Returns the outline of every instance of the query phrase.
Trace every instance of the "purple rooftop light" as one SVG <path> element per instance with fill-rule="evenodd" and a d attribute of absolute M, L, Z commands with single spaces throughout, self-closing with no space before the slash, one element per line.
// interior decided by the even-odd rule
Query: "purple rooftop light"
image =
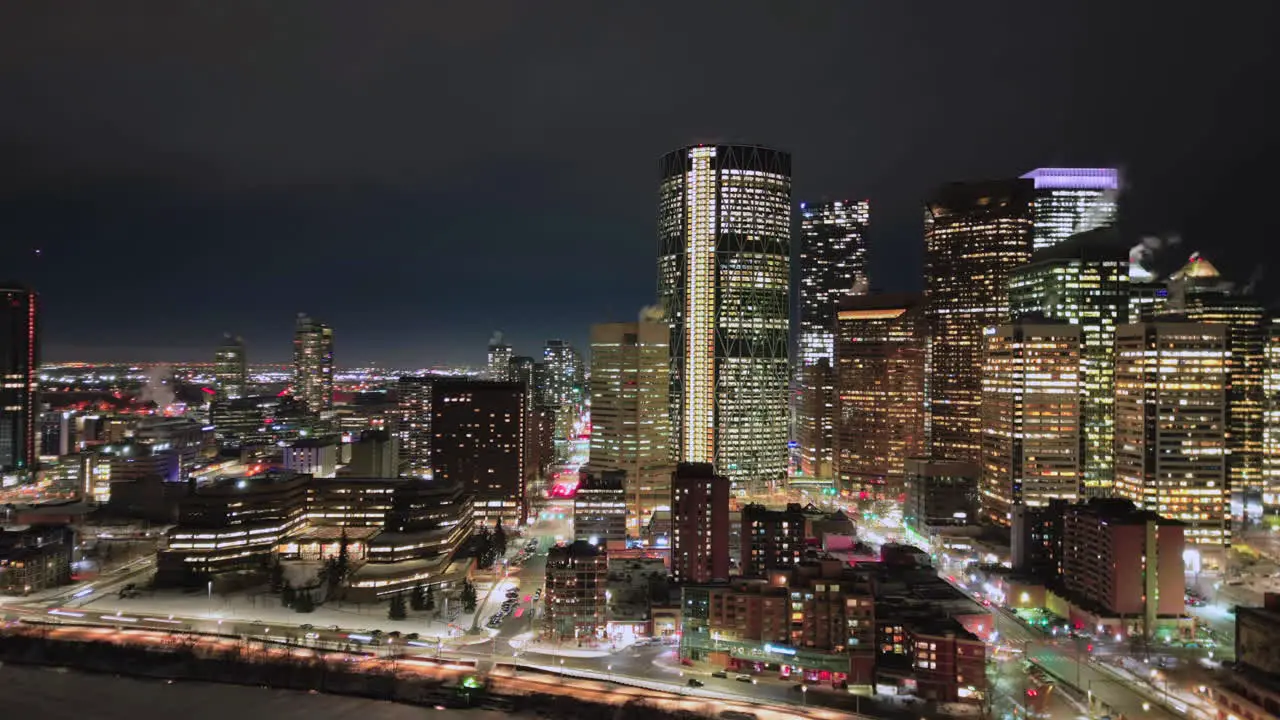
<path fill-rule="evenodd" d="M 1117 169 L 1109 168 L 1039 168 L 1020 177 L 1024 179 L 1033 179 L 1035 189 L 1074 189 L 1119 190 L 1119 174 Z"/>

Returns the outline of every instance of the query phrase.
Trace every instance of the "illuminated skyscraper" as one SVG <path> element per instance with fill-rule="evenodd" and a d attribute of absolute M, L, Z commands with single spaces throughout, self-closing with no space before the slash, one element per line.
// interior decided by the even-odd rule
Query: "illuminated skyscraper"
<path fill-rule="evenodd" d="M 432 385 L 435 379 L 430 377 L 403 376 L 399 380 L 397 388 L 399 417 L 397 427 L 402 471 L 405 476 L 417 478 L 430 478 L 432 469 L 431 444 Z"/>
<path fill-rule="evenodd" d="M 496 333 L 489 343 L 487 357 L 487 379 L 494 381 L 504 382 L 513 380 L 511 366 L 513 355 L 513 351 L 511 346 L 502 341 L 502 333 Z"/>
<path fill-rule="evenodd" d="M 1114 350 L 1116 327 L 1129 323 L 1130 297 L 1128 248 L 1115 230 L 1107 228 L 1076 235 L 1052 247 L 1034 253 L 1029 264 L 1013 270 L 1009 285 L 1011 319 L 1016 321 L 1038 317 L 1068 322 L 1079 327 L 1081 332 L 1082 418 L 1085 446 L 1082 471 L 1085 496 L 1105 496 L 1110 494 L 1114 470 Z"/>
<path fill-rule="evenodd" d="M 843 296 L 867 293 L 865 230 L 869 221 L 869 204 L 866 200 L 854 202 L 801 203 L 798 314 L 798 367 L 816 364 L 821 359 L 834 360 L 834 323 L 837 304 Z"/>
<path fill-rule="evenodd" d="M 1264 381 L 1265 403 L 1264 432 L 1264 480 L 1263 503 L 1264 509 L 1273 512 L 1280 504 L 1280 319 L 1274 319 L 1269 325 L 1265 349 L 1265 370 Z"/>
<path fill-rule="evenodd" d="M 32 471 L 37 458 L 36 438 L 39 430 L 36 420 L 38 384 L 37 372 L 40 360 L 38 326 L 38 297 L 34 291 L 15 284 L 0 285 L 0 390 L 0 471 Z"/>
<path fill-rule="evenodd" d="M 547 341 L 544 349 L 543 360 L 546 384 L 545 389 L 544 404 L 557 408 L 565 405 L 580 403 L 583 398 L 583 364 L 580 356 L 569 342 L 562 340 L 555 339 Z"/>
<path fill-rule="evenodd" d="M 671 333 L 673 433 L 679 461 L 714 464 L 716 472 L 730 478 L 737 493 L 754 494 L 780 485 L 787 468 L 791 156 L 786 153 L 758 146 L 702 145 L 683 148 L 662 157 L 659 197 L 658 292 Z"/>
<path fill-rule="evenodd" d="M 906 459 L 924 452 L 925 310 L 922 296 L 885 294 L 843 298 L 837 311 L 835 389 L 837 409 L 835 455 L 836 473 L 842 489 L 875 497 L 893 495 L 892 489 L 901 486 Z"/>
<path fill-rule="evenodd" d="M 1035 195 L 1033 244 L 1036 251 L 1049 248 L 1075 234 L 1113 225 L 1117 216 L 1117 201 L 1120 187 L 1118 170 L 1103 168 L 1040 168 L 1021 176 L 1034 182 Z"/>
<path fill-rule="evenodd" d="M 247 396 L 246 386 L 247 378 L 246 353 L 243 338 L 231 336 L 228 332 L 224 337 L 224 341 L 215 353 L 214 372 L 216 387 L 219 399 L 234 399 Z"/>
<path fill-rule="evenodd" d="M 835 406 L 833 395 L 834 377 L 834 326 L 837 303 L 844 296 L 867 293 L 865 231 L 869 217 L 869 202 L 835 202 L 801 203 L 798 315 L 798 353 L 794 361 L 796 373 L 796 401 L 794 412 L 802 475 L 827 479 L 832 476 L 832 455 Z"/>
<path fill-rule="evenodd" d="M 983 332 L 1006 321 L 1008 314 L 1008 280 L 1014 269 L 1026 263 L 1031 256 L 1033 185 L 1030 180 L 1001 181 L 951 184 L 940 189 L 925 208 L 925 288 L 932 327 L 926 381 L 926 433 L 931 457 L 979 463 L 981 454 L 980 404 Z"/>
<path fill-rule="evenodd" d="M 1052 499 L 1076 500 L 1079 496 L 1081 465 L 1081 328 L 1067 323 L 1040 320 L 1001 325 L 987 336 L 983 373 L 982 414 L 983 435 L 980 496 L 982 519 L 993 524 L 1010 526 L 1014 506 L 1044 507 Z"/>
<path fill-rule="evenodd" d="M 634 323 L 597 324 L 591 327 L 591 421 L 589 469 L 593 472 L 624 471 L 625 477 L 627 533 L 635 537 L 657 509 L 669 509 L 671 474 L 674 470 L 670 450 L 669 404 L 670 382 L 669 330 L 664 322 L 642 320 Z"/>
<path fill-rule="evenodd" d="M 333 403 L 333 333 L 329 326 L 315 321 L 306 315 L 299 313 L 297 320 L 294 343 L 294 395 L 306 403 L 312 413 L 330 409 Z"/>
<path fill-rule="evenodd" d="M 1222 546 L 1230 541 L 1228 474 L 1226 468 L 1228 327 L 1221 325 L 1171 321 L 1134 323 L 1118 328 L 1116 341 L 1115 462 L 1116 494 L 1164 517 L 1185 521 L 1188 545 Z"/>
<path fill-rule="evenodd" d="M 1228 326 L 1228 389 L 1227 393 L 1228 451 L 1228 476 L 1232 492 L 1238 495 L 1246 512 L 1261 501 L 1263 489 L 1263 449 L 1265 349 L 1267 334 L 1266 311 L 1252 295 L 1225 281 L 1210 261 L 1195 253 L 1184 267 L 1170 277 L 1166 313 L 1183 316 L 1188 321 Z"/>

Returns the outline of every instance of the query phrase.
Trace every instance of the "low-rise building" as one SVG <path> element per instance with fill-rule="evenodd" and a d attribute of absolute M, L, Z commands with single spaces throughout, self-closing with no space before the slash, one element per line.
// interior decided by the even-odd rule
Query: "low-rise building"
<path fill-rule="evenodd" d="M 1217 720 L 1269 720 L 1280 716 L 1280 593 L 1265 593 L 1263 607 L 1257 608 L 1236 607 L 1235 654 L 1236 662 L 1230 673 L 1221 673 L 1216 682 L 1208 686 L 1208 695 L 1217 712 Z"/>
<path fill-rule="evenodd" d="M 157 560 L 157 579 L 161 582 L 184 584 L 228 571 L 262 569 L 283 539 L 301 527 L 305 520 L 307 476 L 293 473 L 269 472 L 258 476 L 219 479 L 203 485 L 180 503 L 178 525 L 168 532 L 167 548 L 159 553 Z"/>
<path fill-rule="evenodd" d="M 310 475 L 316 478 L 331 478 L 335 476 L 340 457 L 340 442 L 335 438 L 317 438 L 307 437 L 296 440 L 283 449 L 283 466 L 288 471 Z"/>
<path fill-rule="evenodd" d="M 71 579 L 71 560 L 74 543 L 74 532 L 67 526 L 31 526 L 18 528 L 0 528 L 0 594 L 11 594 L 24 595 L 69 583 Z"/>

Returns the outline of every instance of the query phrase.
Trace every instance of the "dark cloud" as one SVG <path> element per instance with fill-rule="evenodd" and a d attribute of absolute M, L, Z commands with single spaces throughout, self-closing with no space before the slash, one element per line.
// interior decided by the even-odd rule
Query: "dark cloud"
<path fill-rule="evenodd" d="M 293 314 L 302 309 L 337 326 L 341 362 L 478 360 L 488 333 L 501 327 L 523 353 L 552 335 L 581 341 L 590 322 L 631 317 L 653 295 L 654 162 L 663 151 L 695 140 L 736 139 L 779 145 L 794 152 L 796 195 L 867 197 L 873 201 L 872 282 L 888 290 L 919 285 L 920 199 L 940 181 L 1014 174 L 1046 164 L 1120 164 L 1131 179 L 1123 220 L 1133 232 L 1180 232 L 1188 247 L 1213 247 L 1227 271 L 1274 263 L 1269 203 L 1276 195 L 1277 135 L 1267 110 L 1278 67 L 1270 35 L 1280 12 L 1273 3 L 1120 3 L 586 2 L 88 2 L 11 3 L 0 12 L 0 233 L 5 239 L 3 262 L 43 290 L 53 353 L 174 345 L 174 356 L 204 357 L 224 329 L 244 333 L 257 357 L 284 359 Z"/>

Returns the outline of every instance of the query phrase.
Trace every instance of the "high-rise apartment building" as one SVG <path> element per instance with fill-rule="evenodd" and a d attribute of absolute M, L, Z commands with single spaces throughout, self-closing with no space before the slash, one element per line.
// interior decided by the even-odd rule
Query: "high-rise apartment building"
<path fill-rule="evenodd" d="M 38 325 L 38 299 L 35 291 L 13 284 L 0 285 L 0 387 L 0 470 L 32 471 L 38 458 L 36 442 L 39 430 L 36 417 L 38 386 L 37 372 L 40 360 Z"/>
<path fill-rule="evenodd" d="M 496 333 L 488 345 L 486 379 L 501 382 L 513 381 L 512 370 L 513 351 L 511 346 L 502 341 L 502 333 Z"/>
<path fill-rule="evenodd" d="M 1228 472 L 1227 468 L 1227 398 L 1228 328 L 1224 325 L 1170 321 L 1134 323 L 1120 327 L 1117 332 L 1115 425 L 1116 461 L 1116 495 L 1130 499 L 1141 508 L 1186 523 L 1186 543 L 1209 551 L 1230 543 Z"/>
<path fill-rule="evenodd" d="M 841 297 L 867 293 L 865 229 L 869 220 L 869 202 L 865 201 L 841 201 L 801 204 L 799 260 L 797 270 L 799 275 L 797 355 L 794 359 L 796 389 L 794 409 L 795 437 L 799 444 L 800 472 L 805 476 L 824 479 L 832 477 L 835 416 L 834 387 L 835 343 L 834 328 L 836 308 Z"/>
<path fill-rule="evenodd" d="M 925 325 L 923 297 L 917 295 L 885 294 L 843 298 L 838 311 L 836 323 L 836 365 L 835 397 L 837 406 L 835 466 L 842 489 L 883 497 L 886 487 L 898 486 L 906 459 L 924 452 Z"/>
<path fill-rule="evenodd" d="M 1013 508 L 1019 505 L 1042 506 L 1054 499 L 1076 500 L 1079 496 L 1081 460 L 1081 327 L 1062 322 L 1028 320 L 999 326 L 987 336 L 982 381 L 982 418 L 981 513 L 985 522 L 1006 526 L 1011 524 Z"/>
<path fill-rule="evenodd" d="M 402 471 L 407 477 L 420 478 L 430 478 L 432 469 L 431 447 L 432 443 L 432 389 L 435 377 L 404 376 L 399 379 L 397 386 L 398 406 L 398 422 L 396 431 L 398 436 Z"/>
<path fill-rule="evenodd" d="M 317 413 L 332 408 L 334 372 L 333 355 L 333 334 L 330 326 L 314 321 L 305 314 L 298 314 L 294 343 L 294 395 L 306 403 L 311 412 Z"/>
<path fill-rule="evenodd" d="M 477 523 L 493 525 L 496 520 L 507 526 L 523 525 L 526 517 L 525 426 L 524 387 L 517 383 L 481 382 L 441 378 L 434 382 L 431 391 L 431 451 L 433 479 L 460 482 L 474 495 L 473 506 Z"/>
<path fill-rule="evenodd" d="M 214 364 L 214 376 L 218 399 L 234 399 L 248 396 L 247 387 L 247 370 L 245 344 L 243 338 L 226 333 L 222 344 L 215 353 Z"/>
<path fill-rule="evenodd" d="M 1083 490 L 1085 496 L 1107 496 L 1112 491 L 1114 468 L 1114 350 L 1116 327 L 1130 322 L 1130 266 L 1127 246 L 1114 229 L 1106 228 L 1076 235 L 1052 246 L 1034 253 L 1029 264 L 1014 270 L 1009 281 L 1010 315 L 1014 321 L 1039 317 L 1070 323 L 1079 327 L 1081 334 L 1081 422 L 1084 435 Z"/>
<path fill-rule="evenodd" d="M 802 560 L 805 551 L 807 518 L 801 505 L 792 503 L 782 510 L 774 510 L 755 503 L 744 506 L 741 513 L 742 531 L 739 566 L 740 574 L 747 577 L 766 577 L 769 571 L 780 569 L 792 569 Z"/>
<path fill-rule="evenodd" d="M 1208 260 L 1196 252 L 1183 268 L 1170 277 L 1166 313 L 1181 316 L 1190 322 L 1227 325 L 1229 355 L 1228 360 L 1227 422 L 1228 476 L 1232 493 L 1239 496 L 1245 513 L 1260 502 L 1264 487 L 1263 464 L 1265 393 L 1264 385 L 1266 340 L 1267 336 L 1266 311 L 1256 298 L 1225 280 Z"/>
<path fill-rule="evenodd" d="M 1124 628 L 1103 627 L 1106 634 L 1138 635 L 1151 639 L 1160 619 L 1174 626 L 1185 613 L 1184 524 L 1164 518 L 1153 512 L 1137 510 L 1131 502 L 1120 498 L 1097 499 L 1066 506 L 1063 519 L 1062 558 L 1062 584 L 1068 592 L 1102 611 L 1101 617 L 1130 619 Z"/>
<path fill-rule="evenodd" d="M 576 541 L 569 545 L 553 547 L 549 552 L 546 566 L 544 631 L 546 636 L 559 640 L 595 638 L 605 629 L 607 614 L 608 557 L 605 551 L 585 541 Z"/>
<path fill-rule="evenodd" d="M 1036 251 L 1051 247 L 1076 234 L 1113 225 L 1117 219 L 1120 184 L 1118 170 L 1108 168 L 1040 168 L 1025 174 L 1021 178 L 1033 180 L 1035 192 L 1033 244 Z"/>
<path fill-rule="evenodd" d="M 680 463 L 673 474 L 671 489 L 671 575 L 677 583 L 702 583 L 727 580 L 729 567 L 729 508 L 730 480 L 717 474 L 710 463 Z"/>
<path fill-rule="evenodd" d="M 925 286 L 932 331 L 928 352 L 926 431 L 931 457 L 979 462 L 981 454 L 980 400 L 983 332 L 1006 321 L 1008 313 L 1008 281 L 1013 270 L 1029 261 L 1032 243 L 1034 185 L 1031 180 L 1016 180 L 952 184 L 942 187 L 927 204 L 925 216 Z"/>
<path fill-rule="evenodd" d="M 603 471 L 616 470 L 626 473 L 627 532 L 635 537 L 657 509 L 669 509 L 671 472 L 674 468 L 670 450 L 670 376 L 669 331 L 665 323 L 651 320 L 641 322 L 598 324 L 591 327 L 591 424 L 589 469 Z"/>
<path fill-rule="evenodd" d="M 660 164 L 658 290 L 671 337 L 673 449 L 681 462 L 713 463 L 717 471 L 730 478 L 739 493 L 759 493 L 780 484 L 787 470 L 791 159 L 788 153 L 757 146 L 731 145 L 704 145 L 682 148 L 663 157 Z"/>

